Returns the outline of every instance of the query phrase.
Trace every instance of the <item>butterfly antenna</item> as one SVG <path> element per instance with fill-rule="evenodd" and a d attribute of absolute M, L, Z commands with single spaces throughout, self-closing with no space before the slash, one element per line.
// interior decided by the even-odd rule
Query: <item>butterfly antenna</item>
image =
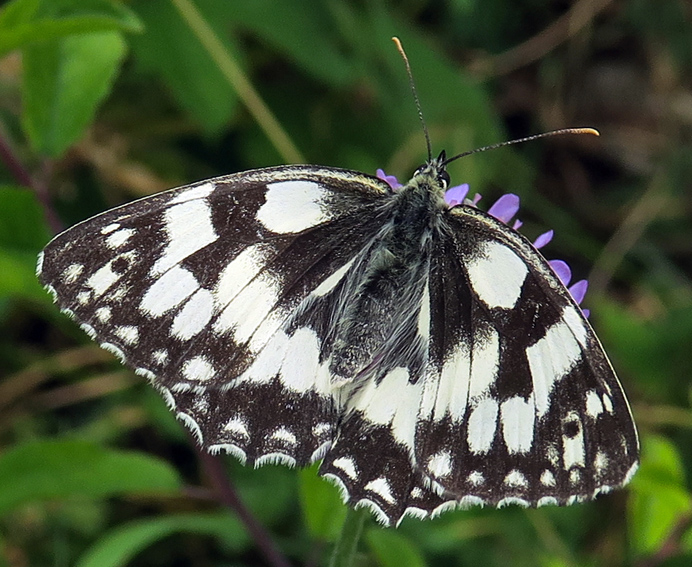
<path fill-rule="evenodd" d="M 582 128 L 572 128 L 560 129 L 542 133 L 518 139 L 507 141 L 486 146 L 459 154 L 446 160 L 442 165 L 446 165 L 453 161 L 466 156 L 477 153 L 502 147 L 517 144 L 542 138 L 568 134 L 589 134 L 599 136 L 601 135 L 596 129 L 588 127 Z"/>
<path fill-rule="evenodd" d="M 431 143 L 429 133 L 424 119 L 420 102 L 417 92 L 408 58 L 398 37 L 393 37 L 392 39 L 396 45 L 397 48 L 404 61 L 409 81 L 410 86 L 418 113 L 418 115 L 422 125 L 425 137 L 428 156 L 428 161 L 432 161 L 432 154 Z"/>

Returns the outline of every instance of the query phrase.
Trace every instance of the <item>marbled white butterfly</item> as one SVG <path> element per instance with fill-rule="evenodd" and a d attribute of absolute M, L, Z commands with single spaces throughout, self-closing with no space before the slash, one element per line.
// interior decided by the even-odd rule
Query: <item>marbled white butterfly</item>
<path fill-rule="evenodd" d="M 253 466 L 269 463 L 303 466 L 321 460 L 319 474 L 337 484 L 350 504 L 370 508 L 382 524 L 397 524 L 406 515 L 424 517 L 451 508 L 480 504 L 536 506 L 579 502 L 628 483 L 638 465 L 638 440 L 626 398 L 599 341 L 564 283 L 534 245 L 505 222 L 517 211 L 486 214 L 465 197 L 465 188 L 450 189 L 444 153 L 420 167 L 402 187 L 389 178 L 334 168 L 297 165 L 247 171 L 178 188 L 115 208 L 74 226 L 51 241 L 39 258 L 37 274 L 59 304 L 93 338 L 152 383 L 205 449 L 213 453 L 226 452 Z"/>

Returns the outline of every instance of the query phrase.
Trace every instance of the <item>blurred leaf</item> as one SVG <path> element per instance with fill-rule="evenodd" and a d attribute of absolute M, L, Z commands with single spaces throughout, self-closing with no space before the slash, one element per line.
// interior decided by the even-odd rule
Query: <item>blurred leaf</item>
<path fill-rule="evenodd" d="M 312 537 L 328 541 L 334 541 L 338 536 L 346 515 L 347 510 L 342 501 L 337 487 L 317 475 L 318 465 L 299 471 L 301 504 L 307 527 Z"/>
<path fill-rule="evenodd" d="M 7 186 L 0 186 L 0 244 L 0 248 L 10 248 L 38 252 L 48 241 L 50 237 L 44 218 L 43 211 L 33 192 L 26 189 Z"/>
<path fill-rule="evenodd" d="M 72 144 L 77 141 L 93 118 L 99 104 L 108 94 L 116 73 L 125 54 L 126 46 L 122 36 L 116 32 L 103 32 L 68 37 L 61 40 L 43 43 L 26 48 L 23 55 L 23 103 L 22 124 L 36 152 L 53 157 L 58 157 Z"/>
<path fill-rule="evenodd" d="M 9 296 L 19 296 L 29 299 L 44 302 L 50 302 L 49 296 L 39 283 L 35 275 L 36 267 L 36 254 L 0 247 L 0 297 Z"/>
<path fill-rule="evenodd" d="M 204 48 L 169 0 L 148 0 L 132 5 L 147 28 L 147 33 L 132 38 L 131 47 L 138 65 L 142 70 L 155 73 L 161 77 L 181 107 L 192 115 L 208 133 L 216 132 L 227 123 L 237 104 L 237 98 L 232 88 Z M 234 57 L 239 57 L 229 35 L 227 26 L 220 25 L 228 20 L 222 16 L 225 6 L 237 6 L 224 0 L 196 0 L 196 6 L 227 48 L 234 53 Z"/>
<path fill-rule="evenodd" d="M 7 30 L 12 27 L 29 21 L 36 13 L 40 6 L 42 0 L 11 0 L 0 8 L 0 30 Z"/>
<path fill-rule="evenodd" d="M 4 513 L 21 504 L 41 499 L 59 498 L 77 495 L 87 497 L 103 497 L 126 493 L 159 492 L 176 494 L 180 492 L 181 482 L 175 470 L 163 461 L 143 454 L 109 449 L 86 442 L 73 440 L 33 441 L 15 446 L 0 456 L 0 513 Z"/>
<path fill-rule="evenodd" d="M 679 402 L 681 393 L 687 390 L 689 382 L 687 369 L 692 365 L 692 351 L 687 347 L 692 341 L 692 305 L 683 305 L 670 308 L 654 319 L 648 320 L 637 315 L 620 302 L 610 301 L 602 301 L 593 307 L 597 317 L 599 332 L 617 368 L 621 369 L 622 373 L 636 378 L 639 388 L 645 391 L 650 398 Z"/>
<path fill-rule="evenodd" d="M 225 5 L 228 18 L 255 33 L 268 43 L 272 45 L 314 76 L 335 86 L 343 86 L 354 78 L 354 66 L 339 48 L 335 38 L 335 29 L 328 3 L 316 3 L 312 0 L 295 0 L 291 2 L 277 2 L 273 0 L 254 0 L 250 2 L 229 3 L 222 0 L 221 4 Z M 319 57 L 314 56 L 319 52 Z"/>
<path fill-rule="evenodd" d="M 113 567 L 125 565 L 144 549 L 157 541 L 178 532 L 208 535 L 220 539 L 231 551 L 240 551 L 247 547 L 249 539 L 238 519 L 227 512 L 213 514 L 184 514 L 131 522 L 105 533 L 103 537 L 84 554 L 76 564 L 76 567 Z"/>
<path fill-rule="evenodd" d="M 122 4 L 105 0 L 81 0 L 77 2 L 70 0 L 53 0 L 49 3 L 32 0 L 16 0 L 0 10 L 0 57 L 13 50 L 34 44 L 47 42 L 73 35 L 118 30 L 132 32 L 142 32 L 142 24 L 132 12 Z M 48 7 L 52 14 L 43 14 L 38 10 L 42 5 Z M 59 16 L 54 13 L 61 8 L 63 13 Z"/>
<path fill-rule="evenodd" d="M 44 302 L 50 301 L 47 294 L 40 285 L 35 275 L 37 254 L 49 239 L 49 234 L 44 218 L 42 209 L 33 192 L 26 189 L 0 185 L 0 297 L 19 296 L 29 299 Z"/>
<path fill-rule="evenodd" d="M 658 549 L 682 516 L 688 514 L 692 508 L 692 497 L 686 489 L 682 462 L 676 446 L 664 437 L 649 435 L 642 440 L 642 451 L 641 466 L 631 484 L 631 495 L 629 517 L 632 535 L 631 540 L 637 554 L 650 554 Z"/>
<path fill-rule="evenodd" d="M 397 531 L 381 529 L 369 529 L 366 535 L 366 540 L 377 561 L 377 564 L 383 567 L 423 567 L 427 564 L 420 552 L 411 541 Z"/>
<path fill-rule="evenodd" d="M 243 501 L 256 517 L 260 521 L 265 524 L 273 524 L 287 517 L 290 513 L 294 513 L 296 506 L 296 475 L 290 470 L 283 466 L 275 465 L 264 465 L 256 469 L 239 464 L 235 458 L 229 456 L 226 461 L 230 463 L 231 476 L 237 483 L 237 489 Z"/>

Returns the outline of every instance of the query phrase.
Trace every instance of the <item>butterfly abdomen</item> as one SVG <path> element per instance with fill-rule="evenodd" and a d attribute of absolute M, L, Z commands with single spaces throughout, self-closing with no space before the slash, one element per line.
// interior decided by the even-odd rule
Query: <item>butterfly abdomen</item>
<path fill-rule="evenodd" d="M 353 269 L 347 300 L 343 303 L 343 310 L 335 326 L 337 332 L 331 370 L 337 378 L 337 383 L 345 383 L 368 376 L 370 369 L 377 367 L 379 375 L 389 369 L 383 353 L 397 352 L 399 362 L 413 363 L 418 354 L 418 349 L 410 347 L 417 333 L 417 320 L 429 270 L 431 246 L 434 239 L 436 210 L 439 198 L 424 184 L 411 183 L 400 190 L 387 205 L 389 209 L 389 220 L 369 248 L 360 255 L 361 270 Z M 412 360 L 401 360 L 401 351 L 411 351 Z"/>

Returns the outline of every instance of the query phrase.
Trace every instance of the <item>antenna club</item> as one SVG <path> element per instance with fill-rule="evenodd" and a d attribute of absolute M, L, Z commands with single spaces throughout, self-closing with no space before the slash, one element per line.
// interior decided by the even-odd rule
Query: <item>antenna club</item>
<path fill-rule="evenodd" d="M 589 127 L 585 127 L 583 128 L 577 128 L 573 129 L 575 134 L 589 134 L 597 136 L 600 136 L 600 132 L 597 130 L 593 128 Z"/>

